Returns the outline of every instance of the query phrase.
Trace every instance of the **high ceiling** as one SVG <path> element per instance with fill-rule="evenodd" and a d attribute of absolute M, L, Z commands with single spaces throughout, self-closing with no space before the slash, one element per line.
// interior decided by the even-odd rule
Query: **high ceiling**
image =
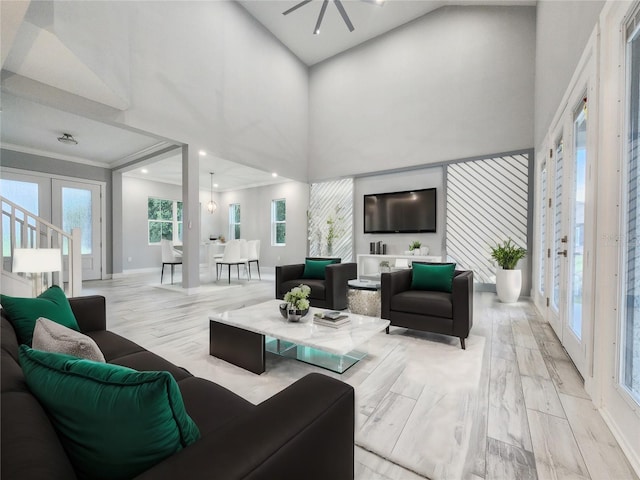
<path fill-rule="evenodd" d="M 534 1 L 524 0 L 452 1 L 408 0 L 342 0 L 346 12 L 355 28 L 350 33 L 333 0 L 328 3 L 319 35 L 312 34 L 322 5 L 322 0 L 312 0 L 286 16 L 281 13 L 298 4 L 300 0 L 236 0 L 242 6 L 305 63 L 311 65 L 338 54 L 445 5 L 481 4 L 486 5 L 534 5 Z M 116 168 L 165 149 L 172 144 L 165 139 L 99 122 L 16 96 L 3 91 L 0 142 L 4 148 L 109 168 Z M 19 29 L 12 29 L 11 50 L 3 49 L 3 76 L 17 74 L 123 111 L 127 110 L 128 100 L 102 78 L 93 74 L 76 55 L 48 30 L 51 12 L 46 3 L 33 2 L 27 12 Z M 272 172 L 247 167 L 208 155 L 200 160 L 200 188 L 208 191 L 210 187 L 209 171 L 215 172 L 216 190 L 238 189 L 286 181 L 283 177 L 272 178 Z M 143 162 L 148 173 L 141 173 L 142 164 L 129 170 L 126 174 L 168 183 L 181 183 L 181 158 L 176 152 Z M 56 141 L 63 133 L 69 133 L 78 140 L 78 145 L 67 145 Z M 56 58 L 56 62 L 48 62 L 49 58 Z"/>
<path fill-rule="evenodd" d="M 236 0 L 299 58 L 306 64 L 310 66 L 329 58 L 422 16 L 445 5 L 535 5 L 535 1 L 525 0 L 348 0 L 341 0 L 346 12 L 354 27 L 354 31 L 349 31 L 332 0 L 328 4 L 321 24 L 320 35 L 313 34 L 322 5 L 323 0 L 313 0 L 285 16 L 283 12 L 298 4 L 301 0 Z"/>

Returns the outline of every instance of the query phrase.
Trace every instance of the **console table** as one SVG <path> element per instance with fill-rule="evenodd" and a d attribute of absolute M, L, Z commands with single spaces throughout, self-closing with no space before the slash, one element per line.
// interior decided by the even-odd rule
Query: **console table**
<path fill-rule="evenodd" d="M 359 254 L 357 257 L 357 270 L 359 279 L 380 279 L 380 262 L 385 261 L 389 262 L 390 271 L 394 271 L 403 268 L 409 268 L 413 261 L 422 262 L 430 262 L 437 263 L 442 262 L 442 256 L 424 256 L 399 254 L 395 255 Z M 396 267 L 396 260 L 406 260 L 407 267 Z"/>

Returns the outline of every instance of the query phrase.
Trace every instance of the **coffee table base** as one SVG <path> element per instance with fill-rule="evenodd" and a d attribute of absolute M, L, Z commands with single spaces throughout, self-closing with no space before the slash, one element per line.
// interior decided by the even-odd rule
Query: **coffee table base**
<path fill-rule="evenodd" d="M 366 356 L 366 352 L 352 351 L 344 355 L 337 355 L 326 352 L 310 347 L 301 345 L 267 336 L 265 336 L 265 350 L 271 353 L 284 357 L 294 359 L 341 374 Z"/>
<path fill-rule="evenodd" d="M 210 320 L 210 355 L 214 356 L 257 374 L 262 374 L 265 370 L 265 339 L 263 335 Z"/>

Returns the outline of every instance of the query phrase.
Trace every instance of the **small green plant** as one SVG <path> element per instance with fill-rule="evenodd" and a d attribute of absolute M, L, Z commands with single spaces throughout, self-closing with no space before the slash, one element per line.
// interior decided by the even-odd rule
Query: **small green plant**
<path fill-rule="evenodd" d="M 284 301 L 291 305 L 294 309 L 299 310 L 305 310 L 309 308 L 310 304 L 307 298 L 310 293 L 310 287 L 301 283 L 298 287 L 295 287 L 285 294 Z"/>
<path fill-rule="evenodd" d="M 527 253 L 525 249 L 514 244 L 511 238 L 503 243 L 491 248 L 491 257 L 496 261 L 499 266 L 505 270 L 514 270 L 519 260 L 525 257 Z"/>
<path fill-rule="evenodd" d="M 420 249 L 421 247 L 421 242 L 419 241 L 414 241 L 410 244 L 409 249 L 411 251 L 412 251 L 416 249 Z"/>

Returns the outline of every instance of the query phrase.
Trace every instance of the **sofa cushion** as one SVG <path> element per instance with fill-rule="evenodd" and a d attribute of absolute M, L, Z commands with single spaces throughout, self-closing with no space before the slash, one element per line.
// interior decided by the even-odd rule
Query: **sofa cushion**
<path fill-rule="evenodd" d="M 48 289 L 36 298 L 28 298 L 12 297 L 5 295 L 0 295 L 0 301 L 8 319 L 15 329 L 19 343 L 31 345 L 34 327 L 37 319 L 41 317 L 47 318 L 69 328 L 79 331 L 79 327 L 65 294 L 59 286 L 55 285 Z"/>
<path fill-rule="evenodd" d="M 143 351 L 116 358 L 109 362 L 109 363 L 126 367 L 140 371 L 167 371 L 178 381 L 192 376 L 190 373 L 159 356 L 149 351 Z"/>
<path fill-rule="evenodd" d="M 0 440 L 2 447 L 2 468 L 0 475 L 2 479 L 63 480 L 75 480 L 76 475 L 70 462 L 46 413 L 38 401 L 31 393 L 21 392 L 11 392 L 2 394 L 2 401 L 0 405 L 0 414 L 2 421 Z"/>
<path fill-rule="evenodd" d="M 413 290 L 408 290 L 391 296 L 390 307 L 392 311 L 396 311 L 421 315 L 427 315 L 445 318 L 453 318 L 452 299 L 452 295 L 444 292 Z"/>
<path fill-rule="evenodd" d="M 326 266 L 336 263 L 340 263 L 335 259 L 321 260 L 307 259 L 306 258 L 305 263 L 304 271 L 302 277 L 304 279 L 314 279 L 325 280 Z"/>
<path fill-rule="evenodd" d="M 221 386 L 202 378 L 190 377 L 178 382 L 187 413 L 196 423 L 203 436 L 220 428 L 232 420 L 253 410 L 255 406 L 241 397 Z"/>
<path fill-rule="evenodd" d="M 438 264 L 425 264 L 414 262 L 412 268 L 412 278 L 411 289 L 416 290 L 438 291 L 450 293 L 452 290 L 452 285 L 456 263 Z"/>
<path fill-rule="evenodd" d="M 14 329 L 6 317 L 3 309 L 0 321 L 0 346 L 1 350 L 7 352 L 17 363 L 18 359 L 18 352 L 19 344 Z"/>
<path fill-rule="evenodd" d="M 312 289 L 308 297 L 312 299 L 323 300 L 326 298 L 326 294 L 325 281 L 316 279 L 296 279 L 283 282 L 281 286 L 283 292 L 288 292 L 293 288 L 303 284 L 307 285 Z"/>
<path fill-rule="evenodd" d="M 68 328 L 45 318 L 39 318 L 36 322 L 33 335 L 32 345 L 34 349 L 50 352 L 62 353 L 86 359 L 105 363 L 105 358 L 94 340 L 87 336 L 77 331 Z"/>
<path fill-rule="evenodd" d="M 176 382 L 168 372 L 140 372 L 119 366 L 75 358 L 68 355 L 38 351 L 22 345 L 18 354 L 29 387 L 48 413 L 64 447 L 79 477 L 95 479 L 130 479 L 196 441 L 200 436 L 197 426 L 187 414 Z"/>
<path fill-rule="evenodd" d="M 94 340 L 103 354 L 107 362 L 112 362 L 114 359 L 135 353 L 147 351 L 143 347 L 119 335 L 109 331 L 103 330 L 99 331 L 84 332 L 86 335 Z"/>
<path fill-rule="evenodd" d="M 18 362 L 12 358 L 8 351 L 2 350 L 0 354 L 0 388 L 2 393 L 9 392 L 29 392 L 22 370 Z"/>

